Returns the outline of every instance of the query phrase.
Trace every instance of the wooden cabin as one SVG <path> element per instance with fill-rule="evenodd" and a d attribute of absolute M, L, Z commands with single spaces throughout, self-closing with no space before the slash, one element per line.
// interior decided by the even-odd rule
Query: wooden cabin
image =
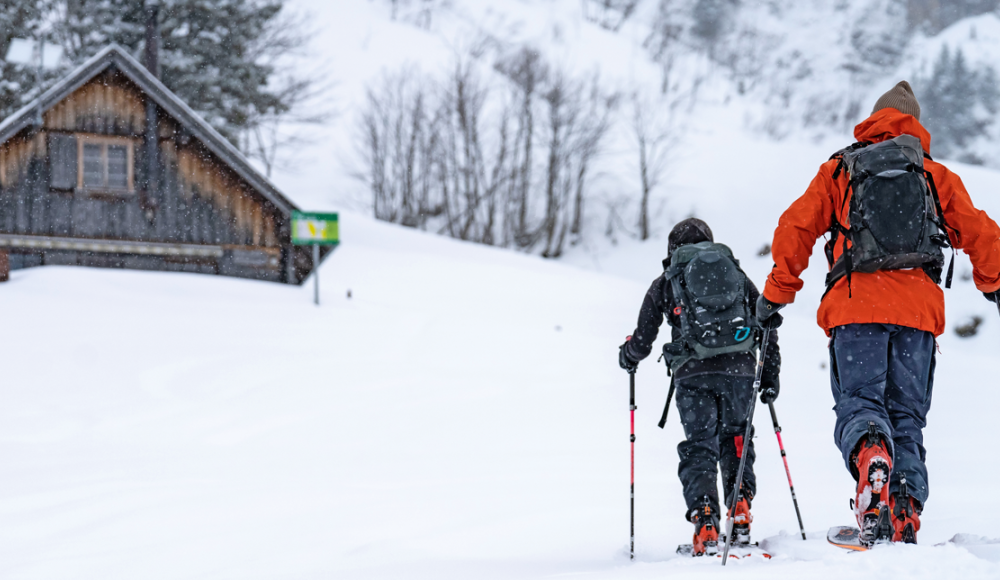
<path fill-rule="evenodd" d="M 7 253 L 10 269 L 56 264 L 216 274 L 295 284 L 306 279 L 313 266 L 309 249 L 291 245 L 290 212 L 298 208 L 253 167 L 241 153 L 122 48 L 112 45 L 97 54 L 24 108 L 0 122 L 0 264 Z"/>

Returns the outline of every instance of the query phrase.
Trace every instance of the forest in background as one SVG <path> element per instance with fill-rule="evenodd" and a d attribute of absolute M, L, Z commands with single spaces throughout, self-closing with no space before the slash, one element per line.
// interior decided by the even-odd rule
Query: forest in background
<path fill-rule="evenodd" d="M 360 0 L 381 10 L 385 19 L 444 39 L 451 48 L 449 59 L 368 71 L 364 97 L 341 107 L 338 71 L 311 65 L 310 43 L 315 36 L 306 12 L 292 13 L 284 0 L 160 0 L 161 80 L 270 175 L 275 167 L 293 167 L 297 152 L 313 144 L 299 126 L 322 126 L 337 112 L 339 132 L 349 133 L 353 154 L 347 170 L 365 190 L 364 204 L 379 219 L 471 241 L 559 258 L 569 247 L 598 237 L 647 239 L 661 234 L 656 225 L 667 210 L 676 219 L 691 205 L 670 193 L 669 173 L 683 155 L 691 120 L 699 107 L 739 98 L 748 109 L 743 129 L 779 140 L 795 135 L 842 135 L 867 115 L 873 88 L 905 74 L 917 91 L 937 157 L 995 166 L 1000 153 L 1000 129 L 995 122 L 1000 101 L 993 61 L 1000 49 L 979 41 L 975 25 L 958 38 L 955 23 L 998 12 L 1000 0 L 838 0 L 831 2 L 712 0 L 536 0 L 530 9 L 556 7 L 566 14 L 547 39 L 516 35 L 517 23 L 472 22 L 475 8 L 468 0 Z M 61 67 L 43 72 L 39 81 L 32 67 L 0 61 L 0 118 L 10 114 L 109 42 L 119 43 L 141 60 L 147 11 L 144 0 L 8 0 L 0 17 L 0 55 L 14 38 L 41 38 L 64 48 Z M 629 81 L 608 72 L 611 65 L 575 66 L 552 52 L 574 20 L 635 45 L 641 66 Z"/>

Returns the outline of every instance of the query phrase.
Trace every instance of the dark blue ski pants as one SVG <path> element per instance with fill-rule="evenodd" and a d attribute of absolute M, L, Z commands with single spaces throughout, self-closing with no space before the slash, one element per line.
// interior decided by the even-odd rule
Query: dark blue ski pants
<path fill-rule="evenodd" d="M 849 470 L 857 478 L 851 459 L 852 452 L 872 424 L 891 441 L 893 464 L 889 493 L 898 492 L 900 479 L 905 476 L 909 494 L 923 504 L 928 498 L 928 480 L 922 434 L 931 402 L 935 361 L 935 341 L 932 333 L 898 325 L 870 323 L 845 325 L 834 329 L 830 345 L 832 389 L 837 417 L 834 438 Z"/>

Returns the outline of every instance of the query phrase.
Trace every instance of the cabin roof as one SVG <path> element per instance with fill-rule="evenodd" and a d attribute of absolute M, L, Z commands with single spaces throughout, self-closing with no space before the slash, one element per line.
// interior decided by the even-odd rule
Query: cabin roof
<path fill-rule="evenodd" d="M 111 68 L 117 69 L 133 82 L 160 107 L 188 130 L 207 148 L 282 212 L 288 216 L 297 206 L 287 198 L 264 176 L 254 168 L 242 153 L 133 57 L 116 43 L 106 47 L 82 64 L 31 102 L 0 122 L 0 143 L 5 142 L 33 123 L 36 109 L 41 105 L 42 111 L 47 111 L 101 73 Z"/>

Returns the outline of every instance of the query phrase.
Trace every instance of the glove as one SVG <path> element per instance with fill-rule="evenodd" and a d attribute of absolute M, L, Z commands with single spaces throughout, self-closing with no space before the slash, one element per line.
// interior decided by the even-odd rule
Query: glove
<path fill-rule="evenodd" d="M 763 404 L 771 404 L 777 399 L 780 391 L 780 385 L 779 380 L 775 379 L 764 384 L 763 383 L 760 393 L 760 399 Z"/>
<path fill-rule="evenodd" d="M 621 345 L 619 349 L 619 363 L 621 368 L 631 374 L 636 372 L 638 363 L 630 359 L 626 352 L 626 348 L 628 341 L 627 341 Z"/>
<path fill-rule="evenodd" d="M 786 305 L 774 303 L 768 300 L 761 294 L 758 299 L 756 305 L 756 317 L 760 327 L 773 330 L 781 326 L 784 318 L 780 315 L 776 313 Z"/>
<path fill-rule="evenodd" d="M 991 302 L 997 303 L 1000 298 L 1000 290 L 988 293 L 983 292 L 984 297 Z"/>

